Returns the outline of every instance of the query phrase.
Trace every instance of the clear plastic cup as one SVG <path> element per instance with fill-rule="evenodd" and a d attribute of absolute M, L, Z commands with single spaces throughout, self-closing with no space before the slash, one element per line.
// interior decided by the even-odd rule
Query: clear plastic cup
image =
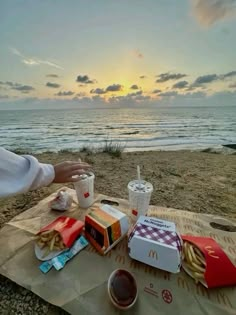
<path fill-rule="evenodd" d="M 152 192 L 153 192 L 153 188 L 152 184 L 143 180 L 134 180 L 129 182 L 128 186 L 129 198 L 129 203 L 132 221 L 137 221 L 137 220 L 141 215 L 145 215 L 148 210 Z"/>
<path fill-rule="evenodd" d="M 92 173 L 88 173 L 79 176 L 80 179 L 78 181 L 74 182 L 74 187 L 76 191 L 78 202 L 80 207 L 83 208 L 87 208 L 91 206 L 93 204 L 94 200 L 94 183 L 95 175 Z"/>

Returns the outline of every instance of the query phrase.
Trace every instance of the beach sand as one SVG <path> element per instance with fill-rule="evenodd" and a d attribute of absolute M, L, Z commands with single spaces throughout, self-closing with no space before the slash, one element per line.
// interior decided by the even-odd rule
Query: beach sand
<path fill-rule="evenodd" d="M 66 152 L 62 153 L 47 153 L 35 155 L 41 162 L 50 163 L 56 163 L 67 160 L 76 160 L 79 158 L 91 164 L 95 174 L 95 191 L 104 194 L 115 197 L 124 198 L 128 198 L 127 186 L 128 182 L 136 177 L 136 166 L 140 165 L 142 178 L 153 183 L 154 189 L 151 200 L 151 204 L 197 212 L 215 214 L 228 217 L 236 220 L 236 154 L 227 155 L 201 152 L 179 151 L 154 151 L 152 152 L 141 152 L 123 153 L 120 158 L 113 157 L 107 154 L 103 153 L 92 154 L 79 152 L 75 153 Z M 0 301 L 7 301 L 8 311 L 12 309 L 12 313 L 1 313 L 1 303 L 0 304 L 0 314 L 16 314 L 20 304 L 24 315 L 31 314 L 65 314 L 61 310 L 48 304 L 28 291 L 22 288 L 1 276 L 0 295 Z M 53 184 L 48 187 L 42 188 L 36 191 L 0 200 L 0 227 L 15 216 L 25 210 L 35 205 L 41 200 L 63 185 Z M 70 183 L 68 187 L 74 187 Z M 30 313 L 28 307 L 30 302 Z M 14 298 L 17 294 L 18 299 Z"/>

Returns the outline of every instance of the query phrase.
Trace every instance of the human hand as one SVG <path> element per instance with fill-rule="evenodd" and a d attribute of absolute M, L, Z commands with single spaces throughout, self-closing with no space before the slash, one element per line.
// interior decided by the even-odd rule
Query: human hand
<path fill-rule="evenodd" d="M 53 183 L 60 183 L 73 182 L 78 181 L 78 178 L 73 178 L 73 176 L 85 174 L 91 167 L 89 164 L 79 161 L 75 162 L 70 161 L 66 161 L 55 165 L 54 166 L 55 177 L 54 178 Z"/>

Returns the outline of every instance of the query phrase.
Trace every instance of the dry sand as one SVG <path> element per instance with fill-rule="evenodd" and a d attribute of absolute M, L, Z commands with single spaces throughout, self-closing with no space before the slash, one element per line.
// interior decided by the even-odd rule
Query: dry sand
<path fill-rule="evenodd" d="M 128 182 L 136 177 L 136 166 L 140 165 L 142 177 L 152 183 L 154 187 L 151 204 L 198 212 L 215 214 L 236 219 L 236 155 L 228 155 L 199 152 L 181 151 L 159 152 L 143 152 L 123 153 L 119 159 L 103 153 L 94 154 L 82 153 L 45 153 L 40 155 L 36 155 L 41 162 L 52 163 L 68 160 L 76 160 L 79 158 L 91 164 L 95 173 L 95 191 L 115 197 L 128 198 L 127 187 Z M 21 288 L 15 284 L 1 276 L 0 295 L 0 314 L 65 314 L 57 308 L 51 306 L 26 290 Z M 6 222 L 21 212 L 31 207 L 61 186 L 53 184 L 49 187 L 42 188 L 36 191 L 13 197 L 0 200 L 0 227 Z M 22 312 L 18 312 L 21 308 Z"/>

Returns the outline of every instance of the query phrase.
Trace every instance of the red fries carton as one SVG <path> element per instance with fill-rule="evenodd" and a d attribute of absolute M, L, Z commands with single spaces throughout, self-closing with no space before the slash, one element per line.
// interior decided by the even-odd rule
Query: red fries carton
<path fill-rule="evenodd" d="M 55 220 L 48 225 L 41 229 L 37 234 L 41 233 L 42 232 L 50 230 L 54 230 L 60 233 L 61 236 L 66 247 L 71 247 L 76 239 L 81 233 L 85 224 L 81 221 L 77 220 L 76 219 L 64 216 L 60 216 Z"/>
<path fill-rule="evenodd" d="M 204 279 L 198 281 L 206 287 L 209 288 L 234 285 L 236 284 L 236 268 L 224 251 L 214 239 L 207 237 L 194 236 L 186 235 L 182 235 L 183 241 L 187 241 L 191 243 L 197 247 L 201 251 L 205 258 L 205 262 L 206 264 L 205 268 Z M 193 277 L 190 270 L 186 267 L 183 262 L 183 268 L 189 275 Z"/>

